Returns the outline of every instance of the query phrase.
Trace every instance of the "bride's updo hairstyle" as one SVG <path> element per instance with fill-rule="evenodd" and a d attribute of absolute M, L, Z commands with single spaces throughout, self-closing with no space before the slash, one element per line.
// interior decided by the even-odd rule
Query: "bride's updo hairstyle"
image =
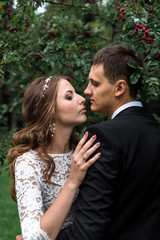
<path fill-rule="evenodd" d="M 50 179 L 55 169 L 55 164 L 52 157 L 48 155 L 47 150 L 48 145 L 50 144 L 53 137 L 50 126 L 53 126 L 56 109 L 56 102 L 57 96 L 58 84 L 61 79 L 65 79 L 70 82 L 66 76 L 59 76 L 55 75 L 50 77 L 40 77 L 34 80 L 25 91 L 22 106 L 22 113 L 25 121 L 24 128 L 13 135 L 12 142 L 12 147 L 8 153 L 7 157 L 10 163 L 11 182 L 11 186 L 10 193 L 14 201 L 16 201 L 15 184 L 15 162 L 18 156 L 20 156 L 31 149 L 36 149 L 38 155 L 40 159 L 45 162 L 47 166 L 43 174 L 44 179 L 48 182 L 54 184 Z M 71 137 L 70 142 L 70 148 L 74 149 L 78 142 L 78 138 L 74 132 Z"/>

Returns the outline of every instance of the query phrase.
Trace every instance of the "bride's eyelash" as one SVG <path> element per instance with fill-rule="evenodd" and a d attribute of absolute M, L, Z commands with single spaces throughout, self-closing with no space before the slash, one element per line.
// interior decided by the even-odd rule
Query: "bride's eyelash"
<path fill-rule="evenodd" d="M 68 100 L 72 100 L 74 98 L 71 96 L 66 96 L 67 101 Z"/>

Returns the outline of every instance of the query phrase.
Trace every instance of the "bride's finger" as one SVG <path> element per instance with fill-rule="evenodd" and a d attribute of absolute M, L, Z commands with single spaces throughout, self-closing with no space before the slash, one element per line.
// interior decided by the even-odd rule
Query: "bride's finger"
<path fill-rule="evenodd" d="M 99 142 L 95 144 L 85 152 L 84 152 L 82 156 L 84 156 L 82 158 L 86 160 L 99 148 L 100 144 L 100 142 Z"/>
<path fill-rule="evenodd" d="M 97 135 L 93 135 L 89 140 L 85 142 L 85 143 L 81 148 L 79 151 L 79 153 L 82 157 L 86 151 L 92 147 L 97 137 L 95 136 Z"/>
<path fill-rule="evenodd" d="M 84 165 L 83 163 L 82 169 L 85 171 L 94 163 L 98 160 L 101 155 L 101 153 L 98 153 L 96 154 L 90 159 L 86 162 L 85 163 Z"/>
<path fill-rule="evenodd" d="M 88 132 L 86 132 L 81 139 L 77 145 L 76 150 L 75 148 L 75 153 L 79 152 L 83 146 L 86 141 L 88 137 Z"/>

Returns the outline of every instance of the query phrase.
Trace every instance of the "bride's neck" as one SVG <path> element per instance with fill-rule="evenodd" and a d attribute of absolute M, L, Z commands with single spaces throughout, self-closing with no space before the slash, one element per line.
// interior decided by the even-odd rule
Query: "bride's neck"
<path fill-rule="evenodd" d="M 51 143 L 48 147 L 47 150 L 48 153 L 54 153 L 61 154 L 70 152 L 73 149 L 70 149 L 69 143 L 71 135 L 73 130 L 70 130 L 65 128 L 65 130 L 61 129 L 61 131 L 56 130 Z"/>

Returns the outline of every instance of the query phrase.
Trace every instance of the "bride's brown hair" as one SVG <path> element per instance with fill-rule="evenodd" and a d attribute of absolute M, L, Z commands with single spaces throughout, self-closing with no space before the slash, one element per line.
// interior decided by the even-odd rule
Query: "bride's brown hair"
<path fill-rule="evenodd" d="M 58 76 L 56 75 L 49 78 L 49 82 L 47 77 L 40 77 L 34 80 L 25 91 L 22 106 L 22 113 L 24 117 L 25 123 L 24 128 L 13 135 L 12 140 L 12 146 L 14 147 L 9 150 L 7 157 L 10 163 L 11 186 L 10 193 L 12 198 L 16 201 L 15 182 L 15 164 L 17 157 L 30 150 L 31 149 L 37 149 L 37 154 L 43 161 L 47 163 L 47 166 L 43 173 L 43 176 L 46 181 L 52 184 L 54 184 L 50 179 L 55 169 L 55 164 L 52 157 L 48 155 L 47 151 L 47 147 L 51 142 L 52 137 L 49 126 L 53 123 L 56 109 L 56 100 L 57 96 L 58 84 L 61 79 L 65 79 L 69 81 L 69 78 L 65 76 Z M 74 131 L 70 139 L 70 148 L 74 149 L 78 142 L 78 138 Z"/>

